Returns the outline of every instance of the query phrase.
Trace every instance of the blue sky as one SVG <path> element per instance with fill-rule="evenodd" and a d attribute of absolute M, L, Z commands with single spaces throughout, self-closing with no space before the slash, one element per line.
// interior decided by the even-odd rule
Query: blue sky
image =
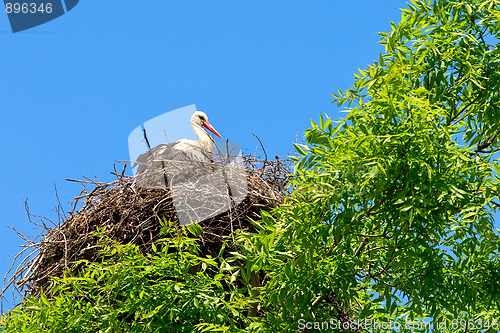
<path fill-rule="evenodd" d="M 399 22 L 401 7 L 406 7 L 406 1 L 387 0 L 381 1 L 292 0 L 258 1 L 119 1 L 102 1 L 81 1 L 72 11 L 49 23 L 20 33 L 11 33 L 6 13 L 0 13 L 0 144 L 3 156 L 0 177 L 0 272 L 3 277 L 22 241 L 7 227 L 13 226 L 25 234 L 37 233 L 27 221 L 23 200 L 27 197 L 32 213 L 58 220 L 53 210 L 57 205 L 54 183 L 65 210 L 70 210 L 69 202 L 80 192 L 80 185 L 63 180 L 95 176 L 104 181 L 112 180 L 110 173 L 116 160 L 128 160 L 128 136 L 133 129 L 148 120 L 171 110 L 192 104 L 208 114 L 211 123 L 221 135 L 251 152 L 259 145 L 251 133 L 258 135 L 270 156 L 285 154 L 293 150 L 292 142 L 310 126 L 310 119 L 317 120 L 321 112 L 337 119 L 343 116 L 331 102 L 331 93 L 352 87 L 353 73 L 374 61 L 383 50 L 377 32 L 390 30 L 390 20 Z"/>

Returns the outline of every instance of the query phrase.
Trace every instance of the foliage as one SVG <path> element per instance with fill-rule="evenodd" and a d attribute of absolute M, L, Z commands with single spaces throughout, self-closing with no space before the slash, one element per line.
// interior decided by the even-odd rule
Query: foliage
<path fill-rule="evenodd" d="M 243 310 L 248 307 L 241 294 L 236 290 L 231 282 L 234 278 L 229 265 L 220 265 L 219 258 L 211 258 L 200 255 L 196 236 L 201 230 L 197 224 L 176 233 L 171 227 L 165 227 L 164 232 L 174 232 L 173 238 L 162 239 L 158 248 L 154 245 L 155 255 L 141 255 L 136 245 L 119 245 L 105 238 L 100 240 L 102 263 L 90 263 L 78 277 L 68 273 L 63 278 L 54 278 L 50 299 L 44 294 L 38 298 L 26 298 L 22 305 L 9 312 L 3 320 L 2 329 L 6 332 L 132 332 L 180 332 L 203 331 L 207 328 L 212 331 L 238 331 L 238 327 L 244 323 Z"/>
<path fill-rule="evenodd" d="M 498 46 L 500 10 L 498 1 L 438 1 L 414 1 L 403 11 L 401 22 L 389 33 L 381 33 L 387 52 L 365 70 L 359 70 L 353 89 L 333 95 L 336 103 L 350 108 L 347 117 L 335 125 L 330 118 L 324 117 L 306 133 L 307 145 L 297 145 L 295 191 L 289 205 L 280 209 L 276 222 L 267 223 L 268 236 L 257 240 L 254 257 L 270 279 L 261 293 L 264 306 L 282 306 L 279 318 L 269 316 L 265 319 L 297 324 L 299 317 L 316 323 L 335 318 L 338 304 L 345 306 L 350 322 L 394 323 L 402 327 L 401 331 L 416 331 L 415 326 L 407 325 L 408 321 L 430 322 L 442 332 L 458 332 L 473 328 L 497 331 L 499 326 L 500 280 L 499 237 L 492 214 L 498 207 L 498 164 L 495 154 L 499 149 L 500 50 Z M 371 326 L 371 331 L 386 331 Z M 328 302 L 332 297 L 337 303 Z"/>

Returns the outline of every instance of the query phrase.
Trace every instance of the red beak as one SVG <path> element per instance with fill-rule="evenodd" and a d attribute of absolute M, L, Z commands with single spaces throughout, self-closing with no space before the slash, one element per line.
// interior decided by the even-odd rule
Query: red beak
<path fill-rule="evenodd" d="M 208 121 L 204 121 L 206 122 L 203 122 L 202 126 L 203 126 L 215 135 L 222 139 L 222 137 L 211 125 Z"/>

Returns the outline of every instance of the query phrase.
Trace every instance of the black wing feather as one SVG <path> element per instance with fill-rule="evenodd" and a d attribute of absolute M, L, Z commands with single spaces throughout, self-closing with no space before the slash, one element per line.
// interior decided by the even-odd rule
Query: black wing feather
<path fill-rule="evenodd" d="M 145 172 L 147 169 L 152 167 L 154 161 L 166 160 L 171 161 L 187 161 L 191 160 L 188 154 L 185 152 L 174 148 L 179 142 L 175 142 L 173 143 L 165 144 L 161 144 L 142 154 L 138 156 L 136 160 L 133 165 L 133 168 L 137 167 L 136 175 L 138 175 Z"/>

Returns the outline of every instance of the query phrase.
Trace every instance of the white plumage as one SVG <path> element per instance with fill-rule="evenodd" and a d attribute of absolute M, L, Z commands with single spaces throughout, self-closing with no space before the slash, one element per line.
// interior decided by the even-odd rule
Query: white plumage
<path fill-rule="evenodd" d="M 182 139 L 176 142 L 168 144 L 161 144 L 153 148 L 149 151 L 138 156 L 134 166 L 138 166 L 136 174 L 140 174 L 150 168 L 153 162 L 162 161 L 191 161 L 210 162 L 214 145 L 214 141 L 207 131 L 208 130 L 220 138 L 222 138 L 219 134 L 208 121 L 208 117 L 204 112 L 196 111 L 191 117 L 190 123 L 198 139 L 196 140 Z"/>

